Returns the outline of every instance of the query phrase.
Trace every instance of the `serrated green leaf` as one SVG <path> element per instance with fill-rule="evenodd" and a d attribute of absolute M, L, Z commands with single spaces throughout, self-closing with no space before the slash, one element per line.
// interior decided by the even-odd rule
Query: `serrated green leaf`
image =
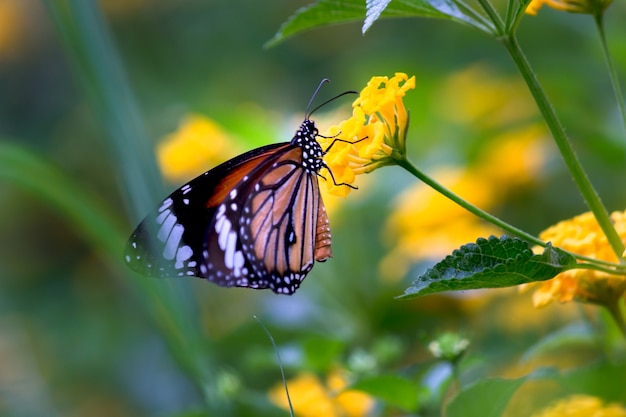
<path fill-rule="evenodd" d="M 409 298 L 446 291 L 488 288 L 498 288 L 518 285 L 526 283 L 550 279 L 566 269 L 576 264 L 575 258 L 566 252 L 548 245 L 540 255 L 534 255 L 527 243 L 519 239 L 506 236 L 499 238 L 492 236 L 488 239 L 481 238 L 475 243 L 467 244 L 456 250 L 450 255 L 420 276 L 399 298 Z"/>
<path fill-rule="evenodd" d="M 369 28 L 380 16 L 385 9 L 389 4 L 392 0 L 366 0 L 366 16 L 362 30 L 364 34 Z"/>
<path fill-rule="evenodd" d="M 419 398 L 425 393 L 414 383 L 408 380 L 395 375 L 382 375 L 358 381 L 349 388 L 362 391 L 380 399 L 386 403 L 408 411 L 412 411 L 416 410 L 419 402 Z"/>
<path fill-rule="evenodd" d="M 296 11 L 281 27 L 274 37 L 266 43 L 264 47 L 271 47 L 291 36 L 303 31 L 332 24 L 346 23 L 364 20 L 363 33 L 379 18 L 416 17 L 437 18 L 453 20 L 464 24 L 468 24 L 482 31 L 492 33 L 491 29 L 484 24 L 464 14 L 452 3 L 447 0 L 395 0 L 391 2 L 386 0 L 368 0 L 367 6 L 365 0 L 320 0 Z"/>

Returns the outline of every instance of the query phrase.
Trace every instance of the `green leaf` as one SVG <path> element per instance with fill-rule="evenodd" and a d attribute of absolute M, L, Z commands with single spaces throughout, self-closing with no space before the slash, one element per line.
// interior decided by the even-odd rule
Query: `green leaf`
<path fill-rule="evenodd" d="M 544 372 L 538 372 L 538 373 L 516 379 L 510 379 L 496 378 L 481 380 L 465 388 L 452 398 L 444 413 L 448 417 L 498 417 L 502 415 L 511 398 L 515 393 L 519 387 L 529 379 L 538 376 L 543 376 Z"/>
<path fill-rule="evenodd" d="M 497 378 L 481 380 L 462 389 L 450 402 L 445 411 L 446 417 L 497 417 L 503 414 L 511 398 L 522 385 L 527 382 L 546 379 L 551 381 L 552 390 L 551 399 L 565 398 L 570 395 L 581 394 L 597 397 L 608 403 L 613 402 L 624 402 L 624 387 L 626 383 L 626 363 L 612 363 L 607 361 L 586 366 L 563 372 L 559 372 L 554 368 L 541 368 L 526 376 L 516 379 L 507 379 Z M 539 398 L 535 406 L 544 403 L 546 399 Z"/>
<path fill-rule="evenodd" d="M 387 7 L 392 0 L 366 0 L 366 16 L 362 30 L 364 34 L 371 26 L 380 16 Z"/>
<path fill-rule="evenodd" d="M 534 255 L 527 243 L 519 239 L 506 236 L 499 238 L 492 236 L 488 239 L 481 238 L 475 243 L 467 244 L 456 250 L 450 255 L 420 276 L 399 298 L 411 298 L 445 291 L 508 287 L 531 282 L 547 280 L 576 264 L 575 258 L 569 254 L 548 244 L 541 255 Z"/>
<path fill-rule="evenodd" d="M 565 372 L 558 376 L 556 380 L 569 394 L 582 393 L 601 398 L 605 401 L 610 402 L 619 402 L 623 403 L 626 383 L 626 363 L 620 363 L 602 362 Z"/>
<path fill-rule="evenodd" d="M 367 0 L 367 5 L 365 0 L 320 0 L 296 11 L 281 27 L 274 37 L 266 43 L 264 47 L 271 47 L 291 36 L 303 31 L 323 26 L 364 20 L 363 33 L 380 17 L 390 18 L 405 17 L 419 17 L 448 19 L 472 26 L 484 32 L 492 33 L 494 31 L 484 23 L 464 14 L 450 0 L 393 0 Z"/>
<path fill-rule="evenodd" d="M 525 352 L 520 360 L 523 363 L 528 361 L 540 355 L 552 353 L 556 355 L 565 350 L 571 350 L 575 348 L 598 348 L 600 344 L 599 338 L 588 323 L 574 323 L 557 330 L 547 335 L 532 346 Z"/>
<path fill-rule="evenodd" d="M 424 388 L 420 389 L 416 384 L 408 380 L 395 375 L 383 375 L 360 380 L 349 388 L 351 389 L 362 391 L 380 399 L 386 403 L 408 411 L 413 411 L 417 409 L 420 397 L 427 395 Z"/>
<path fill-rule="evenodd" d="M 321 337 L 311 336 L 304 341 L 302 347 L 306 366 L 317 371 L 323 372 L 327 371 L 336 360 L 337 357 L 340 356 L 344 348 L 344 343 L 340 341 Z"/>

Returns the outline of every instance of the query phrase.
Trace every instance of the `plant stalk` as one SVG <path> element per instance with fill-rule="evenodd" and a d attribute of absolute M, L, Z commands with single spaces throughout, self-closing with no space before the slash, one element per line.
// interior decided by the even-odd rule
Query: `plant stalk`
<path fill-rule="evenodd" d="M 626 263 L 622 257 L 625 247 L 613 225 L 608 212 L 583 169 L 559 120 L 552 106 L 521 49 L 514 34 L 501 39 L 505 47 L 520 71 L 540 111 L 544 118 L 567 167 L 574 181 L 588 206 L 593 213 L 608 241 L 621 263 Z"/>

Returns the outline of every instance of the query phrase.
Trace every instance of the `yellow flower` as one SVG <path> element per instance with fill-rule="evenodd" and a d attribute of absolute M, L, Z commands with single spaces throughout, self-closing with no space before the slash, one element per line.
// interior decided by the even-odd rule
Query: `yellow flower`
<path fill-rule="evenodd" d="M 566 302 L 573 300 L 594 303 L 601 303 L 623 294 L 626 289 L 626 276 L 620 276 L 587 269 L 574 269 L 561 273 L 551 280 L 539 283 L 534 283 L 533 286 L 538 286 L 533 295 L 533 304 L 537 307 L 542 307 L 553 301 Z M 610 262 L 617 262 L 617 258 L 591 211 L 561 222 L 541 232 L 540 238 L 551 243 L 556 246 L 574 253 Z M 612 213 L 611 218 L 620 237 L 626 244 L 626 211 Z"/>
<path fill-rule="evenodd" d="M 356 175 L 370 172 L 377 168 L 392 164 L 405 155 L 405 143 L 409 116 L 402 99 L 408 90 L 415 88 L 415 76 L 409 78 L 405 73 L 396 73 L 394 77 L 378 76 L 372 78 L 354 102 L 352 117 L 329 129 L 325 134 L 326 138 L 320 138 L 320 144 L 326 150 L 337 137 L 353 143 L 335 141 L 324 159 L 337 183 L 353 184 Z M 327 181 L 329 192 L 343 197 L 350 191 L 350 187 L 333 185 L 333 181 Z"/>
<path fill-rule="evenodd" d="M 526 9 L 526 14 L 532 15 L 536 15 L 540 9 L 544 4 L 556 10 L 577 13 L 595 15 L 603 13 L 606 8 L 611 4 L 612 0 L 532 0 L 528 5 Z"/>
<path fill-rule="evenodd" d="M 626 417 L 626 409 L 621 405 L 616 403 L 604 404 L 602 400 L 596 397 L 578 394 L 567 397 L 532 415 L 532 417 Z"/>
<path fill-rule="evenodd" d="M 295 415 L 302 417 L 359 417 L 366 416 L 374 405 L 374 400 L 367 394 L 353 390 L 345 390 L 348 384 L 346 374 L 340 370 L 336 370 L 329 375 L 325 384 L 315 375 L 308 373 L 303 373 L 287 382 Z M 288 403 L 282 382 L 273 387 L 268 394 L 271 401 L 282 408 L 288 409 Z"/>
<path fill-rule="evenodd" d="M 193 114 L 185 117 L 181 123 L 177 131 L 165 137 L 163 141 L 157 146 L 157 158 L 163 175 L 169 182 L 178 183 L 187 181 L 217 165 L 235 154 L 237 149 L 232 145 L 233 141 L 214 121 L 203 116 Z"/>

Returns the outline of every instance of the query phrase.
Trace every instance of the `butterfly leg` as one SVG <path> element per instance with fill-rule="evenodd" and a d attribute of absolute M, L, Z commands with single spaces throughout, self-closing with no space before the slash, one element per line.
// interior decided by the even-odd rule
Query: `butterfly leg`
<path fill-rule="evenodd" d="M 332 147 L 333 147 L 336 142 L 339 142 L 351 144 L 355 144 L 364 140 L 368 139 L 368 135 L 364 137 L 355 141 L 351 141 L 338 138 L 334 137 L 334 139 L 331 143 L 325 151 L 324 149 L 324 154 L 328 153 Z M 325 138 L 327 137 L 321 136 Z"/>
<path fill-rule="evenodd" d="M 334 185 L 337 186 L 347 186 L 353 189 L 358 189 L 358 187 L 352 185 L 347 183 L 337 183 L 333 173 L 331 169 L 325 164 L 327 163 L 323 163 L 323 167 L 327 169 L 330 174 L 332 180 Z M 318 173 L 316 174 L 326 181 L 327 179 L 322 175 Z"/>

